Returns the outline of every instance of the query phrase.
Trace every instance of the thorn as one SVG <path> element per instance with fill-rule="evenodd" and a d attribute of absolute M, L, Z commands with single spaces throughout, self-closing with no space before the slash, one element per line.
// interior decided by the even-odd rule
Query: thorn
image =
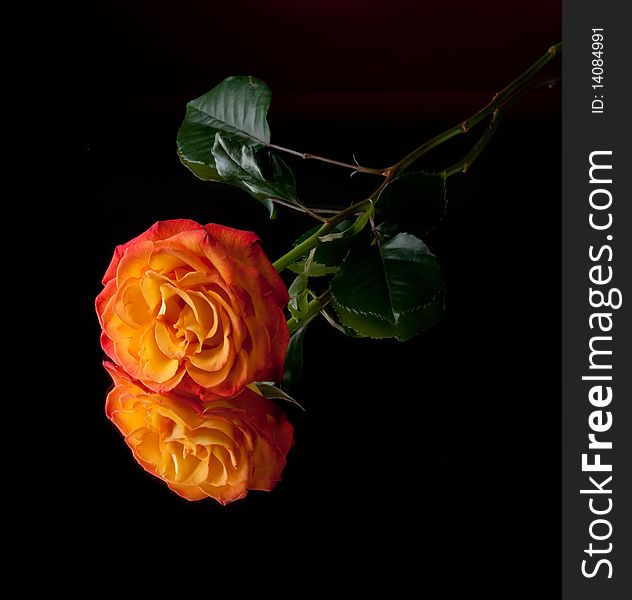
<path fill-rule="evenodd" d="M 361 166 L 357 159 L 355 155 L 355 153 L 352 153 L 353 160 L 356 165 L 357 166 Z"/>

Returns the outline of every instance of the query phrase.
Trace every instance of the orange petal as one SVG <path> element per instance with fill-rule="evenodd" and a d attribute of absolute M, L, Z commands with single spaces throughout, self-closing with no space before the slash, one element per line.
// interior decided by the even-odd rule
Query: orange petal
<path fill-rule="evenodd" d="M 150 327 L 140 336 L 139 351 L 140 365 L 146 377 L 158 383 L 164 383 L 174 377 L 178 371 L 179 361 L 175 359 L 168 358 L 161 350 L 156 340 L 155 329 Z"/>
<path fill-rule="evenodd" d="M 206 371 L 198 368 L 190 362 L 192 357 L 189 357 L 186 363 L 186 369 L 191 378 L 202 387 L 207 388 L 214 388 L 225 381 L 233 366 L 235 357 L 232 353 L 228 353 L 228 359 L 222 368 L 216 371 Z"/>
<path fill-rule="evenodd" d="M 95 307 L 101 328 L 105 327 L 103 317 L 108 303 L 109 303 L 116 292 L 116 283 L 114 280 L 110 280 L 95 300 Z"/>
<path fill-rule="evenodd" d="M 159 433 L 145 429 L 139 429 L 126 436 L 126 441 L 140 459 L 150 465 L 157 465 L 160 461 L 162 456 L 159 438 Z"/>
<path fill-rule="evenodd" d="M 115 297 L 113 308 L 115 314 L 128 326 L 134 328 L 142 327 L 148 323 L 150 318 L 150 311 L 140 287 L 139 280 L 132 279 L 128 279 L 118 291 Z"/>
<path fill-rule="evenodd" d="M 232 349 L 231 342 L 228 333 L 225 333 L 221 344 L 213 348 L 209 348 L 188 357 L 190 364 L 202 370 L 210 372 L 218 371 L 224 367 L 229 360 Z"/>
<path fill-rule="evenodd" d="M 161 285 L 165 283 L 170 283 L 169 279 L 153 271 L 148 271 L 145 276 L 140 280 L 139 285 L 145 302 L 152 313 L 155 314 L 161 305 L 162 304 Z"/>
<path fill-rule="evenodd" d="M 187 343 L 185 339 L 177 338 L 171 326 L 159 321 L 155 323 L 155 336 L 156 342 L 161 352 L 168 358 L 178 360 L 182 359 L 186 351 Z"/>
<path fill-rule="evenodd" d="M 209 472 L 208 462 L 199 460 L 195 457 L 190 455 L 185 458 L 174 455 L 174 460 L 176 464 L 176 475 L 175 480 L 186 485 L 193 485 L 197 486 L 207 479 Z"/>
<path fill-rule="evenodd" d="M 153 249 L 153 243 L 149 241 L 144 241 L 127 247 L 118 265 L 116 275 L 116 282 L 119 289 L 128 278 L 141 278 L 145 273 L 148 267 L 149 258 Z"/>
<path fill-rule="evenodd" d="M 242 231 L 215 224 L 208 224 L 204 228 L 210 237 L 220 242 L 229 254 L 241 263 L 254 267 L 263 277 L 270 286 L 274 295 L 275 300 L 278 306 L 284 307 L 289 300 L 287 289 L 279 274 L 263 251 L 258 236 L 251 232 Z"/>
<path fill-rule="evenodd" d="M 180 496 L 187 500 L 192 501 L 196 501 L 204 499 L 208 497 L 208 494 L 200 487 L 196 486 L 184 485 L 171 482 L 167 482 L 170 489 Z"/>

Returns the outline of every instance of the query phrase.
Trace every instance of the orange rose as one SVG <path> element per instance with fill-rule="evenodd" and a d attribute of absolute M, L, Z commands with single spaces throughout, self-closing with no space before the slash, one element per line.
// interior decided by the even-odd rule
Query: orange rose
<path fill-rule="evenodd" d="M 135 239 L 118 247 L 103 280 L 105 287 L 96 300 L 96 308 L 103 331 L 101 343 L 108 356 L 132 378 L 140 381 L 152 391 L 165 392 L 174 389 L 207 397 L 230 397 L 240 392 L 246 385 L 255 381 L 279 381 L 289 338 L 283 310 L 288 300 L 287 291 L 280 277 L 262 250 L 256 234 L 213 224 L 202 226 L 190 220 L 160 221 Z"/>
<path fill-rule="evenodd" d="M 204 404 L 196 397 L 183 395 L 173 391 L 162 393 L 152 392 L 131 381 L 112 364 L 105 363 L 115 383 L 106 400 L 106 414 L 120 430 L 139 464 L 148 472 L 162 479 L 175 492 L 188 500 L 199 500 L 210 496 L 223 504 L 245 497 L 248 490 L 272 490 L 281 477 L 286 461 L 286 455 L 293 443 L 293 428 L 277 405 L 248 388 L 232 399 L 220 399 Z"/>

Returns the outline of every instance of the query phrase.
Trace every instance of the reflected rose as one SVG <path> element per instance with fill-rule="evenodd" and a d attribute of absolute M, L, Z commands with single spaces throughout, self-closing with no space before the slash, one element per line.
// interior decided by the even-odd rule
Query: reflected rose
<path fill-rule="evenodd" d="M 247 387 L 237 397 L 204 403 L 194 396 L 183 395 L 174 391 L 159 393 L 153 392 L 133 382 L 111 363 L 105 363 L 115 383 L 106 400 L 106 414 L 119 429 L 140 465 L 147 471 L 165 481 L 172 490 L 188 500 L 198 500 L 210 497 L 223 504 L 245 497 L 248 490 L 272 490 L 280 479 L 286 460 L 286 456 L 293 443 L 293 429 L 280 408 L 274 403 Z"/>

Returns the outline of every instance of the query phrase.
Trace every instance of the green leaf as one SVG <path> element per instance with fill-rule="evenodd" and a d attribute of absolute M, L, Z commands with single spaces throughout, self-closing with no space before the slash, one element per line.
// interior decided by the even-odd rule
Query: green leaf
<path fill-rule="evenodd" d="M 300 321 L 308 309 L 308 292 L 307 288 L 308 282 L 308 274 L 305 271 L 297 276 L 289 288 L 288 291 L 290 298 L 288 306 L 291 316 Z"/>
<path fill-rule="evenodd" d="M 274 197 L 298 204 L 294 178 L 290 170 L 281 159 L 264 149 L 258 151 L 251 147 L 224 138 L 222 134 L 217 133 L 212 151 L 215 162 L 215 168 L 224 181 L 246 191 L 266 206 L 268 210 L 272 210 Z"/>
<path fill-rule="evenodd" d="M 201 179 L 231 184 L 247 191 L 264 205 L 272 217 L 274 213 L 273 197 L 298 204 L 294 177 L 288 166 L 266 147 L 270 142 L 270 132 L 266 118 L 271 99 L 271 92 L 265 83 L 253 77 L 240 76 L 228 78 L 207 93 L 188 103 L 184 120 L 178 132 L 177 139 L 178 155 L 183 164 Z"/>
<path fill-rule="evenodd" d="M 396 338 L 402 341 L 410 338 L 426 329 L 439 319 L 444 309 L 444 292 L 442 276 L 438 261 L 421 239 L 407 233 L 400 233 L 385 242 L 378 240 L 370 246 L 357 249 L 350 252 L 331 284 L 332 304 L 343 325 L 362 335 L 374 338 Z"/>
<path fill-rule="evenodd" d="M 178 150 L 178 156 L 183 164 L 188 168 L 200 179 L 207 181 L 223 182 L 224 180 L 217 171 L 214 164 L 212 165 L 199 162 L 194 162 L 187 160 Z"/>
<path fill-rule="evenodd" d="M 290 299 L 288 307 L 292 317 L 298 321 L 302 321 L 309 309 L 309 304 L 308 293 L 309 295 L 308 285 L 312 267 L 315 249 L 312 249 L 307 258 L 303 263 L 303 271 L 299 273 L 290 286 L 288 292 Z"/>
<path fill-rule="evenodd" d="M 285 359 L 284 366 L 284 375 L 282 384 L 285 389 L 291 390 L 295 388 L 302 371 L 303 361 L 303 339 L 307 328 L 311 320 L 310 320 L 291 334 Z"/>
<path fill-rule="evenodd" d="M 348 327 L 344 326 L 338 321 L 338 317 L 325 307 L 320 313 L 325 319 L 333 328 L 350 337 L 357 338 L 365 338 L 366 336 L 358 333 Z"/>
<path fill-rule="evenodd" d="M 270 399 L 277 399 L 286 401 L 294 404 L 304 411 L 305 409 L 297 400 L 279 388 L 272 384 L 267 382 L 256 382 L 254 385 L 256 386 L 264 397 Z"/>
<path fill-rule="evenodd" d="M 388 237 L 392 237 L 403 231 L 422 237 L 435 227 L 444 215 L 447 202 L 446 195 L 446 181 L 443 176 L 420 172 L 409 172 L 398 177 L 388 184 L 380 194 L 376 202 L 376 218 L 377 230 Z"/>
<path fill-rule="evenodd" d="M 253 77 L 238 76 L 228 78 L 207 93 L 191 101 L 187 105 L 184 121 L 178 133 L 177 140 L 179 154 L 190 163 L 199 163 L 213 166 L 211 151 L 215 141 L 215 135 L 219 132 L 227 138 L 252 147 L 260 147 L 270 143 L 270 133 L 266 118 L 271 99 L 271 91 L 265 83 Z"/>

